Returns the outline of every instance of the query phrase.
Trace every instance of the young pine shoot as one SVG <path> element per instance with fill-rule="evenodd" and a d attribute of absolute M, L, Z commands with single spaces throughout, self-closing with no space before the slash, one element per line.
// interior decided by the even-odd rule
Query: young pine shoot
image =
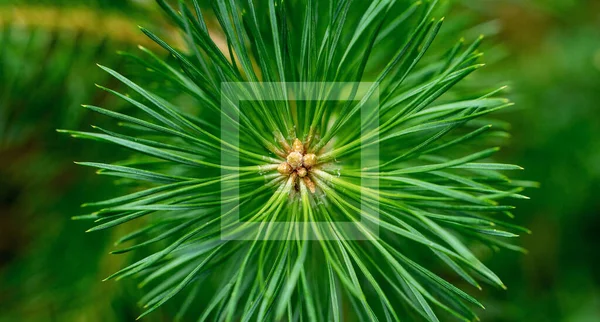
<path fill-rule="evenodd" d="M 96 220 L 91 232 L 124 225 L 132 231 L 118 240 L 116 253 L 135 252 L 137 261 L 113 274 L 108 279 L 137 278 L 146 294 L 141 300 L 147 315 L 171 299 L 181 304 L 176 319 L 191 316 L 202 321 L 356 321 L 439 320 L 450 316 L 463 321 L 477 320 L 474 309 L 483 307 L 470 293 L 481 289 L 480 282 L 504 289 L 504 283 L 472 252 L 476 245 L 522 250 L 507 240 L 528 231 L 505 221 L 512 216 L 509 200 L 527 198 L 519 193 L 531 183 L 509 180 L 505 172 L 522 168 L 491 161 L 506 133 L 502 123 L 491 120 L 487 116 L 512 104 L 499 96 L 504 88 L 485 88 L 471 75 L 482 67 L 479 38 L 471 42 L 461 41 L 443 50 L 433 45 L 444 20 L 437 16 L 436 1 L 260 0 L 214 0 L 211 8 L 202 8 L 196 0 L 173 7 L 162 0 L 157 1 L 181 32 L 187 46 L 178 49 L 147 29 L 141 31 L 170 54 L 166 59 L 143 47 L 141 57 L 130 55 L 147 75 L 143 85 L 108 67 L 100 67 L 131 90 L 126 94 L 99 87 L 131 104 L 135 111 L 124 113 L 91 105 L 85 108 L 118 120 L 119 129 L 97 129 L 93 132 L 63 131 L 75 137 L 105 142 L 108 157 L 117 146 L 131 150 L 130 158 L 112 163 L 80 162 L 135 188 L 130 194 L 83 205 L 95 210 L 78 218 Z M 225 94 L 225 84 L 240 84 L 235 97 Z M 451 283 L 436 273 L 452 271 Z"/>

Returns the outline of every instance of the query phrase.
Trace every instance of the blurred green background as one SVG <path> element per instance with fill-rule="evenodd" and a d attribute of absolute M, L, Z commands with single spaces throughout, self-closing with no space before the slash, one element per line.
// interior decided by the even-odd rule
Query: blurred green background
<path fill-rule="evenodd" d="M 90 124 L 100 125 L 108 120 L 84 111 L 78 106 L 83 103 L 126 109 L 120 103 L 96 90 L 94 83 L 114 85 L 94 64 L 101 63 L 127 73 L 140 69 L 115 52 L 118 50 L 133 51 L 138 44 L 152 46 L 135 26 L 149 26 L 167 35 L 175 34 L 152 1 L 65 1 L 0 1 L 0 321 L 133 321 L 140 311 L 136 305 L 137 291 L 133 281 L 99 282 L 128 260 L 126 255 L 108 256 L 115 231 L 85 234 L 89 223 L 69 220 L 71 216 L 82 214 L 78 204 L 116 194 L 111 180 L 101 180 L 88 169 L 75 166 L 71 161 L 101 159 L 103 146 L 70 139 L 55 132 L 55 128 L 84 128 Z M 486 288 L 483 292 L 471 291 L 488 308 L 479 314 L 483 321 L 600 321 L 600 186 L 600 0 L 464 0 L 453 3 L 448 22 L 451 31 L 453 18 L 460 24 L 479 26 L 492 34 L 487 67 L 483 73 L 485 81 L 507 83 L 516 106 L 498 117 L 513 124 L 511 144 L 503 149 L 502 159 L 526 167 L 521 177 L 543 183 L 541 188 L 527 191 L 532 200 L 518 203 L 516 222 L 534 231 L 518 242 L 530 251 L 527 255 L 505 251 L 494 254 L 481 252 L 485 261 L 508 285 L 507 292 Z M 170 321 L 168 306 L 145 320 Z"/>

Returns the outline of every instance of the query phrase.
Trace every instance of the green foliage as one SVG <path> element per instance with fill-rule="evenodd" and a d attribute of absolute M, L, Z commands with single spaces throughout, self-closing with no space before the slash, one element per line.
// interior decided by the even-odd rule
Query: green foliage
<path fill-rule="evenodd" d="M 110 235 L 87 236 L 80 233 L 85 224 L 68 220 L 72 216 L 79 213 L 78 203 L 122 190 L 110 183 L 93 180 L 93 175 L 72 167 L 72 159 L 86 157 L 98 158 L 104 154 L 100 147 L 74 141 L 55 132 L 56 126 L 72 127 L 91 123 L 102 124 L 103 120 L 92 114 L 84 113 L 80 106 L 83 101 L 109 105 L 120 109 L 125 105 L 107 95 L 99 94 L 89 79 L 105 82 L 110 77 L 93 65 L 100 61 L 126 70 L 129 66 L 121 56 L 114 55 L 117 49 L 134 48 L 140 37 L 128 40 L 123 38 L 123 23 L 118 35 L 112 34 L 110 29 L 104 29 L 102 34 L 86 26 L 82 26 L 74 13 L 88 13 L 98 25 L 115 19 L 112 11 L 93 7 L 86 9 L 61 6 L 55 2 L 46 2 L 44 7 L 35 7 L 39 2 L 11 1 L 9 6 L 0 1 L 0 273 L 0 321 L 47 321 L 52 319 L 71 321 L 83 318 L 87 321 L 94 321 L 93 316 L 98 316 L 97 321 L 116 320 L 126 315 L 120 306 L 133 306 L 132 300 L 127 298 L 122 290 L 117 291 L 95 282 L 119 265 L 104 257 Z M 60 10 L 62 26 L 41 17 L 56 17 Z M 133 30 L 137 30 L 136 24 L 128 23 Z"/>
<path fill-rule="evenodd" d="M 599 241 L 600 217 L 600 199 L 596 196 L 600 183 L 599 159 L 600 143 L 600 128 L 598 120 L 600 113 L 600 66 L 599 59 L 600 39 L 596 36 L 600 23 L 597 17 L 600 7 L 597 1 L 577 1 L 552 0 L 548 1 L 493 1 L 484 5 L 478 1 L 477 14 L 485 19 L 492 16 L 503 26 L 501 35 L 505 49 L 511 55 L 487 73 L 491 78 L 511 80 L 513 90 L 511 95 L 517 106 L 502 117 L 512 123 L 513 140 L 507 156 L 526 168 L 527 177 L 542 182 L 541 188 L 530 191 L 531 201 L 517 203 L 519 212 L 527 215 L 517 218 L 518 222 L 532 229 L 533 234 L 522 239 L 522 244 L 530 253 L 519 259 L 521 265 L 507 266 L 502 264 L 515 261 L 516 257 L 509 253 L 497 254 L 490 263 L 509 286 L 509 292 L 504 295 L 492 292 L 484 295 L 486 307 L 498 307 L 481 314 L 482 321 L 594 321 L 600 316 L 599 289 L 600 272 L 596 269 L 598 261 L 596 249 Z"/>
<path fill-rule="evenodd" d="M 406 317 L 431 321 L 450 316 L 467 321 L 477 319 L 471 308 L 482 306 L 476 299 L 426 267 L 440 261 L 471 286 L 479 289 L 481 281 L 504 289 L 504 284 L 470 249 L 477 244 L 523 251 L 505 240 L 528 231 L 505 221 L 513 208 L 504 200 L 527 198 L 519 193 L 533 183 L 509 180 L 502 172 L 522 168 L 494 162 L 489 158 L 499 150 L 493 146 L 507 136 L 505 125 L 486 118 L 490 114 L 512 105 L 499 96 L 505 88 L 461 87 L 481 66 L 480 37 L 468 43 L 461 39 L 445 51 L 429 50 L 442 26 L 435 2 L 377 1 L 372 3 L 344 1 L 228 1 L 214 1 L 212 11 L 220 27 L 212 26 L 195 0 L 190 8 L 181 2 L 177 10 L 158 0 L 175 25 L 183 31 L 188 49 L 176 49 L 150 31 L 141 30 L 173 56 L 167 62 L 146 48 L 137 60 L 170 93 L 183 93 L 181 97 L 167 97 L 107 67 L 100 67 L 131 90 L 129 95 L 104 87 L 100 88 L 138 108 L 140 113 L 126 114 L 95 106 L 84 107 L 120 121 L 121 130 L 98 128 L 96 132 L 62 131 L 76 137 L 109 143 L 105 155 L 109 157 L 116 145 L 133 151 L 129 158 L 112 163 L 81 162 L 136 188 L 133 193 L 84 205 L 96 209 L 90 214 L 77 217 L 97 221 L 91 232 L 135 222 L 134 230 L 118 240 L 116 253 L 144 254 L 138 260 L 108 278 L 136 277 L 147 294 L 141 299 L 146 315 L 177 296 L 182 304 L 177 319 L 193 313 L 202 320 L 399 320 Z M 347 100 L 293 101 L 251 101 L 261 94 L 250 84 L 241 94 L 247 101 L 237 118 L 222 107 L 221 83 L 256 82 L 299 82 L 292 90 L 275 86 L 272 90 L 282 98 L 308 92 L 330 99 L 338 98 L 326 82 L 370 82 L 361 99 L 352 85 L 344 89 Z M 304 180 L 274 171 L 284 162 L 294 138 L 300 138 L 307 153 L 317 154 L 318 162 Z M 242 225 L 229 235 L 221 230 L 221 221 L 239 209 Z M 314 222 L 355 222 L 361 241 L 353 240 L 348 232 L 335 225 L 318 225 Z M 259 223 L 260 230 L 249 242 L 230 239 L 249 233 L 253 223 Z M 220 124 L 240 129 L 239 148 L 230 134 Z M 361 147 L 379 146 L 379 153 L 361 156 Z M 368 100 L 378 93 L 380 109 L 369 109 Z M 273 231 L 271 222 L 284 223 L 284 230 Z M 239 165 L 224 163 L 227 158 L 239 158 Z M 226 197 L 238 185 L 239 196 Z M 370 228 L 374 224 L 381 228 L 378 235 Z M 358 131 L 365 123 L 370 130 Z"/>

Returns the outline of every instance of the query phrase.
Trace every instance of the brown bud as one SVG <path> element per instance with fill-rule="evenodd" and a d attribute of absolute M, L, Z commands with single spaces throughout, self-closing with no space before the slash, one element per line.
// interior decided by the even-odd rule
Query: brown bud
<path fill-rule="evenodd" d="M 303 178 L 304 182 L 310 191 L 314 194 L 316 190 L 316 188 L 314 182 L 307 176 Z"/>
<path fill-rule="evenodd" d="M 281 174 L 285 176 L 290 174 L 293 170 L 291 166 L 286 162 L 282 162 L 277 169 L 277 171 Z"/>
<path fill-rule="evenodd" d="M 304 178 L 308 173 L 307 169 L 303 167 L 299 167 L 297 170 L 298 176 L 302 178 Z"/>
<path fill-rule="evenodd" d="M 274 132 L 275 138 L 283 148 L 284 149 L 286 154 L 290 153 L 292 150 L 288 143 L 280 132 Z"/>
<path fill-rule="evenodd" d="M 317 159 L 316 155 L 311 153 L 304 156 L 303 161 L 304 166 L 308 168 L 309 168 L 316 165 L 317 163 Z"/>
<path fill-rule="evenodd" d="M 302 142 L 297 138 L 293 140 L 292 149 L 294 152 L 298 152 L 302 154 L 304 153 L 304 146 Z"/>
<path fill-rule="evenodd" d="M 302 154 L 298 152 L 292 152 L 288 155 L 287 159 L 287 163 L 293 168 L 291 169 L 295 169 L 301 166 L 302 166 L 303 158 Z"/>

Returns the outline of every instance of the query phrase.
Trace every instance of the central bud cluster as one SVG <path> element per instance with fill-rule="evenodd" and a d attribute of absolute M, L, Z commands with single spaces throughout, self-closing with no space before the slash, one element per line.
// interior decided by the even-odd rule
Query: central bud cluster
<path fill-rule="evenodd" d="M 280 164 L 277 171 L 284 176 L 296 176 L 302 179 L 313 194 L 315 191 L 315 186 L 309 175 L 310 175 L 310 169 L 317 165 L 317 156 L 312 153 L 305 153 L 304 145 L 297 137 L 293 142 L 292 146 L 288 148 L 286 161 Z"/>

